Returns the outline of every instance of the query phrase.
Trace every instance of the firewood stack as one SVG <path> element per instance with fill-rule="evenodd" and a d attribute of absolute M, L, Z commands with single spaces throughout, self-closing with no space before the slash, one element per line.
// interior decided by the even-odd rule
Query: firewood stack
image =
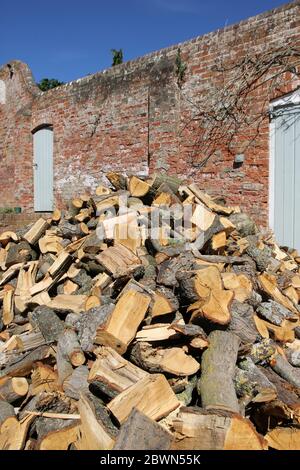
<path fill-rule="evenodd" d="M 109 172 L 107 187 L 99 186 L 95 195 L 83 194 L 71 201 L 67 211 L 55 210 L 48 220 L 42 218 L 27 228 L 0 234 L 0 449 L 62 450 L 159 449 L 300 449 L 300 257 L 296 250 L 278 246 L 271 232 L 258 230 L 253 221 L 237 207 L 226 207 L 223 200 L 205 195 L 195 184 L 185 185 L 175 177 L 158 175 L 148 180 Z"/>

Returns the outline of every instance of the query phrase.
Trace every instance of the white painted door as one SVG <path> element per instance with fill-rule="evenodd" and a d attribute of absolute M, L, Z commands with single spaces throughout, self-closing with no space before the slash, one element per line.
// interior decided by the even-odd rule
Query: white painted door
<path fill-rule="evenodd" d="M 49 212 L 53 210 L 53 131 L 49 128 L 44 128 L 35 132 L 33 136 L 34 158 L 33 166 L 34 174 L 34 211 Z"/>
<path fill-rule="evenodd" d="M 281 245 L 286 246 L 300 250 L 300 105 L 293 105 L 281 108 L 273 112 L 272 127 L 272 148 L 273 170 L 271 172 L 273 199 L 273 227 L 277 240 Z"/>

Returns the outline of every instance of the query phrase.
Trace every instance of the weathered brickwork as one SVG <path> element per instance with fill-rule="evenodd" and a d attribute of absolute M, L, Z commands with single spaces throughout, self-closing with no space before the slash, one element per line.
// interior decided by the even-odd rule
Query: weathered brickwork
<path fill-rule="evenodd" d="M 104 172 L 115 170 L 143 175 L 155 172 L 177 173 L 187 180 L 193 180 L 210 193 L 224 195 L 229 203 L 239 204 L 253 215 L 260 224 L 266 225 L 268 220 L 269 134 L 269 119 L 265 119 L 260 127 L 258 136 L 254 125 L 236 136 L 233 154 L 222 143 L 204 167 L 200 167 L 197 162 L 204 158 L 199 149 L 192 148 L 197 136 L 197 123 L 191 120 L 194 104 L 202 97 L 209 99 L 220 77 L 213 68 L 222 55 L 223 64 L 234 64 L 251 52 L 252 55 L 286 46 L 300 47 L 300 1 L 282 7 L 218 31 L 120 65 L 43 93 L 35 85 L 29 68 L 23 62 L 13 61 L 0 68 L 0 175 L 1 181 L 0 206 L 14 207 L 21 206 L 23 210 L 29 212 L 33 210 L 33 131 L 40 126 L 51 123 L 54 133 L 54 189 L 56 204 L 61 206 L 65 200 L 84 189 L 93 189 L 104 180 Z M 248 107 L 249 117 L 256 111 L 258 106 L 267 107 L 271 99 L 300 87 L 300 82 L 295 70 L 285 74 L 285 85 L 270 96 L 270 90 L 263 86 L 253 93 Z M 175 62 L 179 46 L 182 59 L 187 66 L 184 80 L 179 88 Z M 234 168 L 234 153 L 244 153 L 245 161 L 241 166 Z M 245 146 L 253 138 L 253 143 Z"/>

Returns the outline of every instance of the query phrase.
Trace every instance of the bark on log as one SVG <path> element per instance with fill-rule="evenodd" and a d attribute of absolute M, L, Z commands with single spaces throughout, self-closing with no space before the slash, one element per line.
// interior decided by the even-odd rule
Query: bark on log
<path fill-rule="evenodd" d="M 4 400 L 9 403 L 13 403 L 19 399 L 27 394 L 29 387 L 27 380 L 23 377 L 14 377 L 10 378 L 0 386 L 0 400 Z"/>
<path fill-rule="evenodd" d="M 160 425 L 136 409 L 134 408 L 123 425 L 122 425 L 113 450 L 169 450 L 173 440 L 173 436 Z"/>
<path fill-rule="evenodd" d="M 282 356 L 278 354 L 276 356 L 271 359 L 270 364 L 273 369 L 283 378 L 286 380 L 295 387 L 300 388 L 300 370 L 294 367 Z"/>
<path fill-rule="evenodd" d="M 208 336 L 209 344 L 208 349 L 203 353 L 201 363 L 201 376 L 198 383 L 198 392 L 201 397 L 202 406 L 206 409 L 220 409 L 239 412 L 239 406 L 234 387 L 233 379 L 240 340 L 237 336 L 231 333 L 220 331 L 214 331 Z"/>

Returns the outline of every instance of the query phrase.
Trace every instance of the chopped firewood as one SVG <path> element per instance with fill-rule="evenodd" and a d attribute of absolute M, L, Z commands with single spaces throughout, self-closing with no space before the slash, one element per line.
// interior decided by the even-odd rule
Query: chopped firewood
<path fill-rule="evenodd" d="M 112 347 L 122 354 L 126 351 L 128 344 L 133 340 L 138 328 L 145 316 L 150 304 L 151 298 L 143 293 L 130 289 L 123 294 L 118 301 L 109 319 L 107 324 L 98 328 L 95 343 L 110 346 Z"/>
<path fill-rule="evenodd" d="M 88 297 L 85 295 L 71 295 L 61 294 L 51 299 L 51 300 L 48 306 L 53 309 L 64 310 L 71 310 L 77 313 L 79 313 L 85 310 L 85 305 Z"/>
<path fill-rule="evenodd" d="M 111 398 L 116 396 L 149 374 L 123 358 L 113 349 L 109 347 L 100 347 L 93 351 L 97 358 L 91 369 L 88 377 L 88 381 L 90 384 L 97 385 L 105 395 Z"/>
<path fill-rule="evenodd" d="M 179 308 L 179 304 L 177 298 L 170 289 L 165 288 L 161 287 L 155 291 L 154 302 L 151 310 L 151 314 L 152 318 L 159 316 L 168 314 L 174 312 Z"/>
<path fill-rule="evenodd" d="M 77 439 L 80 427 L 79 426 L 79 419 L 76 423 L 76 420 L 74 423 L 57 430 L 51 431 L 39 441 L 38 446 L 39 450 L 68 450 L 70 445 L 76 441 Z"/>
<path fill-rule="evenodd" d="M 6 401 L 0 400 L 0 432 L 3 423 L 5 422 L 9 423 L 7 422 L 15 423 L 16 416 L 15 413 L 14 407 Z"/>
<path fill-rule="evenodd" d="M 278 288 L 276 283 L 276 279 L 274 275 L 272 275 L 264 273 L 265 274 L 261 274 L 258 278 L 262 287 L 262 288 L 267 294 L 271 296 L 271 298 L 288 309 L 289 310 L 294 313 L 298 313 L 297 309 L 295 307 L 291 301 L 284 295 L 282 294 Z"/>
<path fill-rule="evenodd" d="M 173 436 L 165 429 L 162 426 L 151 419 L 137 409 L 133 409 L 127 419 L 121 427 L 113 450 L 145 450 L 149 449 L 154 450 L 170 450 L 173 439 Z"/>
<path fill-rule="evenodd" d="M 25 444 L 28 429 L 30 425 L 34 418 L 35 417 L 29 415 L 19 421 L 16 418 L 12 418 L 12 420 L 7 420 L 3 423 L 1 427 L 0 438 L 0 450 L 22 450 Z"/>
<path fill-rule="evenodd" d="M 165 416 L 177 408 L 180 404 L 164 376 L 160 374 L 153 374 L 142 379 L 115 397 L 108 405 L 109 409 L 121 424 L 125 422 L 134 407 L 153 420 L 158 420 Z"/>
<path fill-rule="evenodd" d="M 231 273 L 225 272 L 227 273 L 222 273 L 222 280 L 224 284 L 225 289 L 232 290 L 234 293 L 234 298 L 239 301 L 243 302 L 250 297 L 253 289 L 252 284 L 250 280 L 246 275 L 240 274 Z"/>
<path fill-rule="evenodd" d="M 192 319 L 194 322 L 196 318 L 200 317 L 204 317 L 210 321 L 218 324 L 225 325 L 229 323 L 231 319 L 230 306 L 233 299 L 234 295 L 232 291 L 219 290 L 215 289 L 210 291 L 208 298 L 204 302 L 198 301 L 191 305 L 188 310 L 192 312 Z"/>
<path fill-rule="evenodd" d="M 265 438 L 268 443 L 269 447 L 278 450 L 300 450 L 300 429 L 291 427 L 291 428 L 280 427 L 276 427 L 270 431 L 265 435 Z"/>
<path fill-rule="evenodd" d="M 14 318 L 14 314 L 13 299 L 14 291 L 12 290 L 6 290 L 4 293 L 3 303 L 3 307 L 2 320 L 4 325 L 8 325 L 12 322 Z"/>
<path fill-rule="evenodd" d="M 300 388 L 300 369 L 298 369 L 289 364 L 289 363 L 285 358 L 278 354 L 276 356 L 271 358 L 270 364 L 273 369 L 283 378 L 289 382 L 291 384 L 296 387 Z"/>
<path fill-rule="evenodd" d="M 9 402 L 7 403 L 12 403 L 23 397 L 27 394 L 29 387 L 27 380 L 23 377 L 14 377 L 8 379 L 4 384 L 0 385 L 0 399 Z"/>
<path fill-rule="evenodd" d="M 78 400 L 80 397 L 81 393 L 87 393 L 89 390 L 89 385 L 87 380 L 89 373 L 88 367 L 85 365 L 81 365 L 73 370 L 72 374 L 63 382 L 63 388 L 65 395 L 71 398 Z"/>
<path fill-rule="evenodd" d="M 201 376 L 199 380 L 198 387 L 199 393 L 201 397 L 202 406 L 206 409 L 219 409 L 239 412 L 239 406 L 234 387 L 233 378 L 240 340 L 237 336 L 228 332 L 218 331 L 214 331 L 208 336 L 209 345 L 207 350 L 203 353 L 201 363 Z"/>
<path fill-rule="evenodd" d="M 96 295 L 91 295 L 87 297 L 85 304 L 85 309 L 83 310 L 87 311 L 90 310 L 90 309 L 101 305 L 101 301 L 99 297 Z"/>
<path fill-rule="evenodd" d="M 26 241 L 32 245 L 35 245 L 36 243 L 44 234 L 49 225 L 47 221 L 42 218 L 39 218 L 31 228 L 23 237 Z"/>
<path fill-rule="evenodd" d="M 82 395 L 78 404 L 78 409 L 80 414 L 81 422 L 79 429 L 77 440 L 75 443 L 76 450 L 109 450 L 113 448 L 115 442 L 113 438 L 109 435 L 103 424 L 96 418 L 92 403 L 88 400 L 86 396 Z"/>
<path fill-rule="evenodd" d="M 75 331 L 70 328 L 66 328 L 62 334 L 59 339 L 61 346 L 63 355 L 67 357 L 72 365 L 75 367 L 85 364 L 85 356 L 82 350 Z"/>
<path fill-rule="evenodd" d="M 48 271 L 51 277 L 53 278 L 57 276 L 60 272 L 66 272 L 68 268 L 72 261 L 72 258 L 69 253 L 63 252 L 61 252 L 58 256 L 56 260 L 51 266 Z"/>
<path fill-rule="evenodd" d="M 58 376 L 57 372 L 53 370 L 50 366 L 41 362 L 37 362 L 34 367 L 34 369 L 31 375 L 31 379 L 30 394 L 33 395 L 37 395 L 42 392 L 50 392 L 59 390 L 58 380 Z"/>
<path fill-rule="evenodd" d="M 146 195 L 150 189 L 150 185 L 146 182 L 134 176 L 132 176 L 129 180 L 129 189 L 131 196 L 138 197 L 138 198 Z"/>
<path fill-rule="evenodd" d="M 166 349 L 160 348 L 153 348 L 149 343 L 143 342 L 138 342 L 133 348 L 130 355 L 130 359 L 144 369 L 150 372 L 170 373 L 170 374 L 178 376 L 185 376 L 194 375 L 200 368 L 200 364 L 192 357 L 186 354 L 182 348 L 175 347 Z"/>
<path fill-rule="evenodd" d="M 225 231 L 222 231 L 218 233 L 214 235 L 213 235 L 212 239 L 211 244 L 212 251 L 218 253 L 225 249 L 227 240 Z"/>
<path fill-rule="evenodd" d="M 110 194 L 111 190 L 102 185 L 100 185 L 96 188 L 95 193 L 98 197 L 99 196 Z"/>
<path fill-rule="evenodd" d="M 111 172 L 108 177 L 112 187 L 98 186 L 95 194 L 85 189 L 68 202 L 61 201 L 68 211 L 55 210 L 46 220 L 42 218 L 26 227 L 0 234 L 0 409 L 0 449 L 142 450 L 263 449 L 296 449 L 300 419 L 300 260 L 297 250 L 278 246 L 271 231 L 259 230 L 251 218 L 236 207 L 226 207 L 224 198 L 208 196 L 192 181 L 183 184 L 176 176 L 160 173 L 147 178 Z"/>
<path fill-rule="evenodd" d="M 136 335 L 136 340 L 139 341 L 153 342 L 158 341 L 163 341 L 175 338 L 179 336 L 175 329 L 173 329 L 171 324 L 153 324 L 155 325 L 150 325 L 142 328 Z M 181 323 L 184 324 L 183 320 Z"/>
<path fill-rule="evenodd" d="M 244 418 L 238 414 L 226 411 L 207 411 L 197 408 L 184 408 L 180 410 L 178 417 L 173 420 L 172 425 L 176 432 L 176 441 L 171 448 L 174 450 L 263 450 L 267 449 L 267 443 L 262 436 L 257 433 L 254 427 L 249 420 Z"/>
<path fill-rule="evenodd" d="M 98 262 L 102 265 L 115 277 L 123 276 L 131 272 L 141 264 L 140 260 L 131 250 L 126 247 L 122 245 L 115 245 L 117 246 L 110 247 L 105 250 L 99 255 L 96 258 Z"/>

